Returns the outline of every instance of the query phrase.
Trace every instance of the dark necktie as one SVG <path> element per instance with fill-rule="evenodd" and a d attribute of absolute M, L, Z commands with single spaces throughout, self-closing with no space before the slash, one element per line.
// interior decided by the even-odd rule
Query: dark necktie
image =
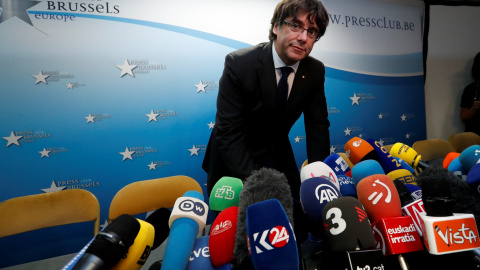
<path fill-rule="evenodd" d="M 279 106 L 279 107 L 282 111 L 285 107 L 287 102 L 288 92 L 288 84 L 287 79 L 289 75 L 293 70 L 291 67 L 285 66 L 280 68 L 282 74 L 277 87 L 277 102 Z"/>

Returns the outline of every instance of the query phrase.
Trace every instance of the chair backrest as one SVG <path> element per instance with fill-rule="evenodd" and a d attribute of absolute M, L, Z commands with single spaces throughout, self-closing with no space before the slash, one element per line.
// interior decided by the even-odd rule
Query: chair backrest
<path fill-rule="evenodd" d="M 464 150 L 470 146 L 475 145 L 480 145 L 480 136 L 475 133 L 471 132 L 465 132 L 461 133 L 456 133 L 449 136 L 449 143 L 455 148 L 456 152 L 460 153 Z"/>
<path fill-rule="evenodd" d="M 127 185 L 118 191 L 111 202 L 109 210 L 109 222 L 110 222 L 122 214 L 134 215 L 156 210 L 160 208 L 170 208 L 174 206 L 176 199 L 182 196 L 186 191 L 197 191 L 203 194 L 201 186 L 192 178 L 187 176 L 180 175 L 161 178 L 134 182 Z"/>
<path fill-rule="evenodd" d="M 94 221 L 93 235 L 95 235 L 99 232 L 100 226 L 100 206 L 96 197 L 89 191 L 82 189 L 71 189 L 53 192 L 31 195 L 14 198 L 4 201 L 0 203 L 0 237 L 8 236 L 44 228 L 81 222 Z"/>
<path fill-rule="evenodd" d="M 456 152 L 455 148 L 451 144 L 445 140 L 441 139 L 429 139 L 425 140 L 416 141 L 411 147 L 421 156 L 422 161 L 427 161 L 440 158 L 445 158 L 446 155 L 451 152 Z"/>

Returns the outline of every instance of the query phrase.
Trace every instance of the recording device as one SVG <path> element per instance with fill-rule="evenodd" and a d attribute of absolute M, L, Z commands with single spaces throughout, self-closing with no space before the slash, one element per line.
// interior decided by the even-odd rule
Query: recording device
<path fill-rule="evenodd" d="M 237 229 L 238 207 L 236 206 L 232 206 L 219 213 L 219 214 L 211 225 L 209 243 L 210 258 L 212 263 L 215 267 L 219 267 L 225 264 L 234 262 L 234 254 L 233 252 L 235 244 L 235 238 Z"/>
<path fill-rule="evenodd" d="M 348 164 L 343 157 L 336 153 L 333 153 L 326 158 L 325 157 L 324 163 L 330 167 L 334 172 L 337 176 L 340 175 L 347 175 L 347 174 L 351 169 Z"/>
<path fill-rule="evenodd" d="M 352 179 L 355 185 L 357 186 L 360 181 L 366 177 L 371 175 L 380 174 L 384 174 L 384 171 L 379 162 L 375 160 L 365 160 L 356 164 L 352 169 Z"/>
<path fill-rule="evenodd" d="M 480 159 L 480 145 L 473 145 L 462 151 L 462 152 L 459 156 L 459 160 L 462 166 L 467 172 L 476 164 L 477 164 Z"/>
<path fill-rule="evenodd" d="M 406 185 L 402 181 L 398 180 L 393 180 L 394 183 L 398 192 L 402 208 L 402 214 L 405 216 L 411 216 L 416 229 L 420 236 L 422 236 L 421 224 L 421 220 L 420 213 L 425 213 L 425 209 L 421 198 L 415 200 L 412 196 Z"/>
<path fill-rule="evenodd" d="M 287 269 L 295 270 L 299 268 L 299 256 L 295 237 L 293 229 L 281 204 L 277 199 L 271 199 L 248 206 L 246 214 L 246 224 L 247 240 L 250 248 L 249 250 L 250 256 L 254 269 L 270 270 Z"/>
<path fill-rule="evenodd" d="M 209 236 L 204 236 L 196 239 L 193 249 L 190 256 L 188 264 L 186 270 L 214 270 L 216 269 L 212 263 L 210 258 L 209 243 Z"/>
<path fill-rule="evenodd" d="M 384 148 L 380 145 L 380 143 L 372 139 L 367 139 L 367 141 L 373 148 L 377 154 L 379 158 L 379 162 L 386 174 L 387 174 L 393 171 L 401 169 L 404 169 L 400 163 Z"/>
<path fill-rule="evenodd" d="M 233 206 L 239 206 L 239 196 L 241 191 L 243 187 L 243 183 L 240 179 L 232 177 L 221 177 L 217 182 L 212 189 L 210 196 L 210 202 L 209 200 L 210 209 L 214 211 L 222 211 L 227 208 Z"/>
<path fill-rule="evenodd" d="M 346 143 L 344 149 L 351 162 L 355 165 L 361 161 L 371 159 L 375 160 L 380 162 L 380 158 L 374 148 L 365 140 L 358 137 L 353 137 Z"/>
<path fill-rule="evenodd" d="M 178 198 L 175 203 L 169 220 L 170 232 L 165 249 L 164 258 L 162 264 L 162 270 L 170 270 L 185 269 L 188 263 L 191 252 L 192 252 L 197 234 L 205 228 L 209 206 L 203 201 L 203 196 L 200 192 L 194 191 L 187 191 L 183 196 Z"/>
<path fill-rule="evenodd" d="M 453 160 L 461 155 L 460 154 L 460 153 L 455 152 L 451 152 L 447 154 L 444 159 L 443 164 L 443 168 L 448 169 L 449 165 L 452 161 Z"/>
<path fill-rule="evenodd" d="M 428 167 L 430 166 L 421 160 L 421 155 L 418 155 L 418 154 L 414 149 L 407 145 L 402 143 L 395 143 L 390 150 L 390 154 L 395 157 L 401 158 L 405 161 L 415 169 L 417 168 L 424 169 Z"/>
<path fill-rule="evenodd" d="M 336 173 L 326 164 L 320 161 L 319 161 L 308 164 L 301 169 L 300 175 L 301 181 L 302 182 L 310 178 L 317 177 L 322 177 L 329 180 L 330 181 L 338 188 L 336 189 L 340 189 L 340 188 Z"/>
<path fill-rule="evenodd" d="M 169 234 L 170 230 L 168 223 L 171 213 L 171 211 L 167 208 L 159 208 L 149 215 L 145 220 L 147 222 L 153 225 L 155 232 L 155 236 L 153 244 L 150 250 L 154 250 L 164 242 L 167 238 Z"/>
<path fill-rule="evenodd" d="M 337 175 L 338 181 L 339 179 L 340 188 L 340 192 L 342 195 L 343 196 L 351 196 L 357 198 L 357 193 L 355 184 L 352 179 L 351 177 L 344 175 Z"/>

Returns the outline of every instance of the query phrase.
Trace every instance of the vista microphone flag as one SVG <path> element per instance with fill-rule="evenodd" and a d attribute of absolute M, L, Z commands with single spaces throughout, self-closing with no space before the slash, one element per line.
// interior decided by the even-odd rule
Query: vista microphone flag
<path fill-rule="evenodd" d="M 209 243 L 209 236 L 202 236 L 204 237 L 197 238 L 194 245 L 186 270 L 212 270 L 216 269 L 212 263 L 210 258 Z"/>
<path fill-rule="evenodd" d="M 208 211 L 208 205 L 203 200 L 203 195 L 196 191 L 188 191 L 181 197 L 176 200 L 169 220 L 170 232 L 167 242 L 164 255 L 164 259 L 162 263 L 162 270 L 172 270 L 185 269 L 188 263 L 195 241 L 197 234 L 205 227 Z"/>
<path fill-rule="evenodd" d="M 227 208 L 233 206 L 237 206 L 238 208 L 239 202 L 239 196 L 241 191 L 243 187 L 243 183 L 240 179 L 232 177 L 223 177 L 219 179 L 212 189 L 210 196 L 210 202 L 209 200 L 210 209 L 214 211 L 222 211 Z"/>
<path fill-rule="evenodd" d="M 299 257 L 296 240 L 290 223 L 280 202 L 276 199 L 272 199 L 253 204 L 248 207 L 246 216 L 247 232 L 247 238 L 249 245 L 249 250 L 252 263 L 255 269 L 269 270 L 288 269 L 299 269 Z"/>
<path fill-rule="evenodd" d="M 378 161 L 374 160 L 364 160 L 355 165 L 352 169 L 352 179 L 356 186 L 357 186 L 360 181 L 366 177 L 371 175 L 380 174 L 384 174 L 384 173 L 383 169 Z"/>
<path fill-rule="evenodd" d="M 348 164 L 343 157 L 336 153 L 334 153 L 325 158 L 324 163 L 330 167 L 334 172 L 337 176 L 340 175 L 345 175 L 351 170 Z"/>
<path fill-rule="evenodd" d="M 434 172 L 421 178 L 423 198 L 426 214 L 421 213 L 422 221 L 422 229 L 424 242 L 430 254 L 445 254 L 472 250 L 480 247 L 480 241 L 475 220 L 473 214 L 453 213 L 453 209 L 455 204 L 450 192 L 450 188 L 446 179 Z"/>
<path fill-rule="evenodd" d="M 352 164 L 356 165 L 358 163 L 363 160 L 373 159 L 374 160 L 379 161 L 378 155 L 372 146 L 365 140 L 358 137 L 353 137 L 346 143 L 344 148 L 347 155 L 352 163 Z"/>
<path fill-rule="evenodd" d="M 473 145 L 462 151 L 462 152 L 459 156 L 459 160 L 462 165 L 462 166 L 467 172 L 476 164 L 477 164 L 480 159 L 480 145 Z"/>
<path fill-rule="evenodd" d="M 127 252 L 130 246 L 133 244 L 136 237 L 140 230 L 140 224 L 137 219 L 129 215 L 124 214 L 115 219 L 103 230 L 97 234 L 93 240 L 68 263 L 61 269 L 64 270 L 72 269 L 77 270 L 92 270 L 109 269 L 115 265 Z"/>
<path fill-rule="evenodd" d="M 155 236 L 155 230 L 153 226 L 149 223 L 143 220 L 137 219 L 140 224 L 140 229 L 135 239 L 133 244 L 129 248 L 127 253 L 122 258 L 111 270 L 137 270 L 141 268 L 145 263 L 148 258 L 152 248 Z"/>
<path fill-rule="evenodd" d="M 238 206 L 232 206 L 219 213 L 219 214 L 211 225 L 209 243 L 210 258 L 212 263 L 215 267 L 219 267 L 223 265 L 228 263 L 232 263 L 234 259 L 233 252 L 235 244 L 235 240 L 237 227 L 238 210 Z"/>
<path fill-rule="evenodd" d="M 326 164 L 320 161 L 319 161 L 308 164 L 301 169 L 300 175 L 301 181 L 302 182 L 310 178 L 317 177 L 322 177 L 329 180 L 330 181 L 339 189 L 340 188 L 338 180 L 336 175 L 334 171 Z"/>
<path fill-rule="evenodd" d="M 415 169 L 418 167 L 422 169 L 429 167 L 430 166 L 421 160 L 421 155 L 418 155 L 418 154 L 414 149 L 409 146 L 405 144 L 399 143 L 395 143 L 390 150 L 390 154 L 395 157 L 401 158 L 405 161 Z"/>

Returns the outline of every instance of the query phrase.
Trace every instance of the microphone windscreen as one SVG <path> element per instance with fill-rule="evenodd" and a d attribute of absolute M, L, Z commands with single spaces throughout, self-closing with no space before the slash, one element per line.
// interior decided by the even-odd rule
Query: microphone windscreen
<path fill-rule="evenodd" d="M 379 158 L 379 162 L 386 174 L 387 174 L 392 171 L 394 171 L 400 169 L 404 169 L 391 154 L 376 141 L 373 139 L 367 139 L 366 141 L 373 147 Z"/>
<path fill-rule="evenodd" d="M 233 262 L 233 252 L 235 244 L 235 239 L 237 227 L 238 207 L 236 206 L 232 206 L 219 213 L 214 221 L 211 226 L 209 242 L 210 254 L 210 258 L 212 263 L 215 267 L 219 267 L 222 265 Z"/>
<path fill-rule="evenodd" d="M 378 161 L 372 160 L 364 160 L 355 165 L 352 169 L 352 179 L 355 185 L 359 185 L 357 184 L 364 178 L 371 175 L 378 174 L 385 174 L 383 169 Z"/>
<path fill-rule="evenodd" d="M 415 171 L 412 166 L 407 163 L 402 159 L 397 157 L 393 157 L 398 161 L 396 162 L 399 162 L 402 167 L 402 168 L 407 169 L 410 173 L 415 174 Z"/>
<path fill-rule="evenodd" d="M 243 187 L 243 183 L 240 179 L 232 177 L 223 177 L 219 179 L 212 189 L 210 196 L 210 209 L 214 211 L 222 211 L 227 208 L 233 206 L 239 206 L 239 196 L 241 191 Z"/>
<path fill-rule="evenodd" d="M 337 176 L 340 175 L 344 175 L 350 171 L 351 170 L 348 164 L 344 158 L 338 154 L 336 153 L 332 153 L 334 154 L 329 155 L 323 162 L 331 168 Z"/>
<path fill-rule="evenodd" d="M 351 196 L 356 198 L 357 196 L 356 186 L 351 177 L 344 175 L 337 175 L 338 181 L 339 179 L 340 188 L 340 192 L 342 195 L 343 196 Z"/>
<path fill-rule="evenodd" d="M 413 200 L 417 200 L 422 199 L 422 191 L 420 186 L 412 184 L 408 184 L 404 185 L 406 186 L 410 193 L 413 199 Z"/>
<path fill-rule="evenodd" d="M 292 225 L 294 225 L 293 218 L 293 203 L 291 194 L 291 190 L 286 177 L 284 174 L 276 170 L 268 168 L 261 168 L 261 169 L 253 171 L 251 175 L 245 180 L 243 188 L 240 195 L 238 211 L 237 230 L 234 251 L 234 259 L 236 265 L 241 265 L 248 256 L 248 247 L 246 233 L 246 215 L 247 207 L 252 204 L 275 198 L 280 201 Z"/>
<path fill-rule="evenodd" d="M 156 210 L 148 216 L 145 220 L 147 222 L 151 224 L 152 224 L 155 229 L 155 236 L 152 248 L 152 250 L 154 250 L 163 243 L 168 236 L 170 231 L 170 228 L 168 224 L 171 212 L 168 208 L 161 208 Z"/>
<path fill-rule="evenodd" d="M 212 263 L 210 259 L 209 246 L 209 236 L 202 236 L 204 237 L 197 238 L 194 245 L 186 270 L 214 270 L 215 268 Z"/>
<path fill-rule="evenodd" d="M 290 223 L 280 202 L 276 199 L 270 199 L 265 201 L 253 204 L 248 207 L 246 215 L 247 231 L 247 235 L 250 248 L 250 255 L 252 263 L 255 269 L 269 270 L 286 269 L 298 269 L 299 265 L 299 257 L 296 240 Z"/>
<path fill-rule="evenodd" d="M 372 155 L 373 153 L 376 154 L 376 153 L 373 147 L 366 141 L 365 140 L 358 137 L 353 137 L 345 144 L 344 149 L 349 158 L 351 162 L 355 165 L 361 161 L 367 159 L 367 154 L 369 158 L 374 159 L 378 161 L 378 156 Z"/>
<path fill-rule="evenodd" d="M 467 172 L 479 161 L 480 157 L 480 145 L 474 145 L 470 146 L 464 150 L 463 150 L 459 156 L 459 160 L 462 165 L 462 166 Z"/>
<path fill-rule="evenodd" d="M 460 162 L 459 158 L 454 158 L 450 163 L 448 167 L 448 171 L 449 171 L 461 179 L 466 179 L 468 172 L 469 171 L 465 170 Z"/>
<path fill-rule="evenodd" d="M 453 216 L 453 203 L 451 191 L 448 183 L 445 177 L 446 175 L 439 171 L 432 171 L 431 173 L 427 173 L 423 174 L 421 178 L 422 198 L 427 216 Z"/>
<path fill-rule="evenodd" d="M 353 251 L 359 248 L 363 250 L 368 249 L 373 249 L 375 246 L 375 242 L 373 232 L 365 210 L 360 201 L 352 197 L 341 197 L 327 204 L 323 209 L 322 217 L 323 216 L 326 238 L 330 247 L 331 251 L 336 252 Z"/>
<path fill-rule="evenodd" d="M 339 189 L 339 185 L 337 177 L 335 173 L 328 165 L 323 162 L 319 161 L 316 161 L 305 166 L 301 169 L 300 174 L 301 182 L 303 182 L 308 179 L 310 178 L 317 177 L 322 177 L 329 180 L 330 181 Z"/>
<path fill-rule="evenodd" d="M 342 196 L 338 189 L 329 181 L 323 178 L 319 177 L 316 177 L 305 180 L 301 185 L 300 190 L 300 197 L 304 211 L 311 220 L 316 223 L 322 224 L 322 211 L 325 205 L 329 202 Z"/>
<path fill-rule="evenodd" d="M 390 154 L 395 157 L 401 158 L 414 168 L 416 168 L 419 163 L 421 159 L 421 157 L 414 149 L 409 146 L 405 144 L 399 143 L 395 143 L 390 150 Z"/>
<path fill-rule="evenodd" d="M 136 218 L 126 214 L 122 214 L 111 222 L 103 231 L 99 232 L 85 252 L 86 253 L 94 255 L 100 258 L 104 262 L 107 269 L 112 268 L 127 252 L 130 246 L 133 244 L 136 237 L 140 230 L 140 224 Z"/>
<path fill-rule="evenodd" d="M 405 169 L 400 169 L 398 170 L 392 171 L 386 175 L 393 180 L 397 180 L 401 181 L 405 184 L 416 184 L 416 179 L 414 175 L 409 171 Z"/>
<path fill-rule="evenodd" d="M 150 265 L 151 266 L 147 269 L 150 270 L 161 270 L 161 266 L 162 264 L 160 260 L 158 261 L 157 261 Z"/>
<path fill-rule="evenodd" d="M 400 199 L 396 188 L 392 180 L 388 176 L 380 174 L 372 175 L 365 178 L 360 181 L 357 186 L 357 190 L 358 198 L 366 210 L 370 220 L 373 223 L 377 221 L 381 218 L 402 216 Z"/>
<path fill-rule="evenodd" d="M 460 156 L 460 153 L 455 152 L 452 152 L 448 153 L 445 157 L 443 161 L 443 168 L 448 169 L 449 165 L 451 162 L 451 161 Z"/>
<path fill-rule="evenodd" d="M 410 192 L 404 183 L 404 182 L 398 179 L 394 180 L 393 181 L 399 195 L 400 200 L 401 204 L 402 207 L 414 201 L 412 197 Z"/>
<path fill-rule="evenodd" d="M 480 164 L 475 164 L 470 170 L 468 173 L 466 181 L 467 183 L 477 195 L 480 193 Z"/>

